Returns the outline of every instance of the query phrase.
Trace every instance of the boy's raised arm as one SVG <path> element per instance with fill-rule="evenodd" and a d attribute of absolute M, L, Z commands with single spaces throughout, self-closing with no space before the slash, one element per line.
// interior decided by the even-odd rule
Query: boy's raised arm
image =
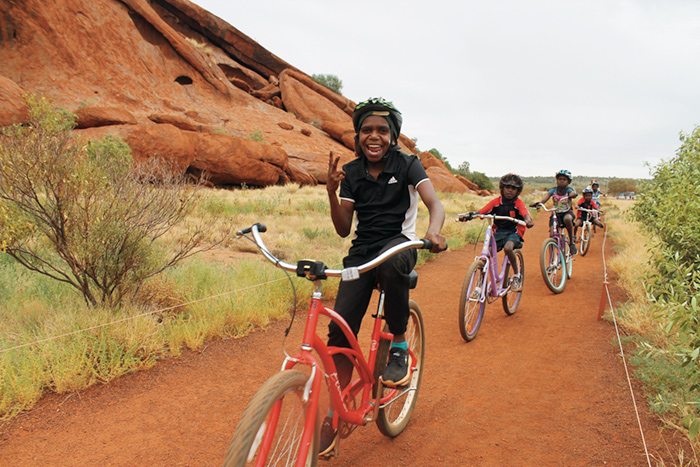
<path fill-rule="evenodd" d="M 539 204 L 544 204 L 550 199 L 551 195 L 549 192 L 547 192 L 544 198 L 539 202 L 534 202 L 530 203 L 529 207 L 536 207 L 538 203 Z"/>
<path fill-rule="evenodd" d="M 340 201 L 336 193 L 341 182 L 345 177 L 345 172 L 337 168 L 339 160 L 339 156 L 335 156 L 330 151 L 329 158 L 329 163 L 326 187 L 329 199 L 331 218 L 337 233 L 343 238 L 350 234 L 353 215 L 353 204 L 347 201 Z"/>

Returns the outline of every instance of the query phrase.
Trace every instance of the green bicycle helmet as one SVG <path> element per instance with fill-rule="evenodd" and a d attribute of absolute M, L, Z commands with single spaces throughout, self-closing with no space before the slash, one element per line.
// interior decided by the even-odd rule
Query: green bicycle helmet
<path fill-rule="evenodd" d="M 401 114 L 391 101 L 388 101 L 383 98 L 380 97 L 376 98 L 371 98 L 357 104 L 352 114 L 353 125 L 356 133 L 358 132 L 364 120 L 371 115 L 383 116 L 389 123 L 391 129 L 392 137 L 395 141 L 398 141 L 401 129 L 402 122 L 402 118 Z"/>
<path fill-rule="evenodd" d="M 570 171 L 565 169 L 563 169 L 561 170 L 555 174 L 555 178 L 557 178 L 560 176 L 564 176 L 568 178 L 570 184 L 572 181 L 572 176 Z"/>

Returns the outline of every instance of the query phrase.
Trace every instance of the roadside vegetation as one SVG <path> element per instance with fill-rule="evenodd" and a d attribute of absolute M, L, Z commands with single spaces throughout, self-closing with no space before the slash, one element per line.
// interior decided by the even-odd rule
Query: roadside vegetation
<path fill-rule="evenodd" d="M 636 351 L 630 359 L 635 368 L 635 375 L 644 385 L 651 407 L 666 424 L 687 436 L 690 448 L 685 452 L 677 453 L 678 465 L 700 465 L 698 450 L 700 446 L 700 315 L 700 199 L 700 126 L 691 134 L 683 135 L 676 156 L 652 169 L 652 179 L 641 183 L 640 191 L 644 194 L 635 201 L 613 201 L 606 215 L 617 253 L 609 263 L 621 286 L 627 291 L 629 301 L 619 308 L 619 320 Z"/>

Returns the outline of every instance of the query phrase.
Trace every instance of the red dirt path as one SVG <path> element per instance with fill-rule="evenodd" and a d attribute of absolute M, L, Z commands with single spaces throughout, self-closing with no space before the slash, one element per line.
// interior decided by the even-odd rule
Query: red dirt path
<path fill-rule="evenodd" d="M 544 216 L 540 216 L 535 228 L 527 232 L 524 250 L 526 269 L 523 300 L 515 316 L 506 316 L 499 302 L 487 306 L 485 320 L 475 341 L 466 344 L 461 338 L 457 326 L 457 307 L 464 273 L 476 254 L 473 247 L 441 254 L 419 269 L 419 284 L 412 296 L 421 306 L 426 324 L 426 354 L 425 371 L 416 410 L 406 431 L 395 439 L 384 438 L 374 426 L 361 427 L 341 443 L 340 458 L 318 464 L 336 467 L 419 466 L 638 466 L 648 465 L 612 323 L 597 319 L 603 286 L 602 233 L 597 234 L 587 257 L 576 257 L 573 278 L 562 295 L 554 295 L 545 287 L 539 271 L 538 253 L 547 228 Z M 34 410 L 0 426 L 0 466 L 220 466 L 239 417 L 257 389 L 282 364 L 281 335 L 287 323 L 278 323 L 266 331 L 256 332 L 245 338 L 210 343 L 203 351 L 164 361 L 155 367 L 76 394 L 46 396 Z M 683 442 L 669 429 L 661 434 L 637 383 L 633 383 L 652 466 L 660 459 L 672 460 Z M 625 296 L 613 286 L 613 304 Z"/>

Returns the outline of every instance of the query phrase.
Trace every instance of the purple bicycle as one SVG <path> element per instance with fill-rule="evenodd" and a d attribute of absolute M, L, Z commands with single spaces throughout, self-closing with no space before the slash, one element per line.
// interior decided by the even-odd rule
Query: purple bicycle
<path fill-rule="evenodd" d="M 550 219 L 550 237 L 544 240 L 541 248 L 540 263 L 541 274 L 548 288 L 555 294 L 559 294 L 563 292 L 566 286 L 567 282 L 572 276 L 574 259 L 570 247 L 570 239 L 563 224 L 560 224 L 555 214 L 553 208 L 548 208 L 539 202 L 535 208 L 552 212 Z"/>
<path fill-rule="evenodd" d="M 524 262 L 522 253 L 520 249 L 514 250 L 518 265 L 518 270 L 523 281 L 517 291 L 511 287 L 512 265 L 504 253 L 499 273 L 497 261 L 497 248 L 492 233 L 494 220 L 508 220 L 521 225 L 526 225 L 524 221 L 506 216 L 498 216 L 473 212 L 458 215 L 457 221 L 465 222 L 474 218 L 488 219 L 489 223 L 486 229 L 481 254 L 477 256 L 468 269 L 464 280 L 460 298 L 459 311 L 459 329 L 464 340 L 470 342 L 475 338 L 483 320 L 486 303 L 491 303 L 500 297 L 506 314 L 511 315 L 515 313 L 519 305 L 522 294 L 522 285 L 524 281 Z"/>

